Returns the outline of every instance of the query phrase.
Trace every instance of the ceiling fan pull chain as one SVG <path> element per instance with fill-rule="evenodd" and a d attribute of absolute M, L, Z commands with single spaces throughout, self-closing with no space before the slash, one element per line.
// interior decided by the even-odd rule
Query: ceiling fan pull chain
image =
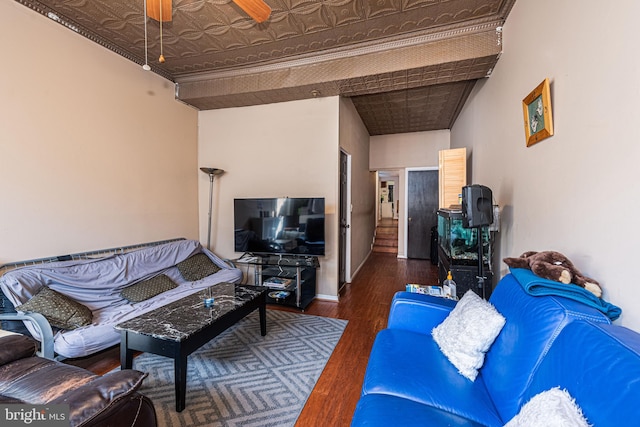
<path fill-rule="evenodd" d="M 165 60 L 163 53 L 163 21 L 162 12 L 163 8 L 162 5 L 162 0 L 159 1 L 160 9 L 160 48 L 161 54 L 160 52 L 159 62 L 164 64 Z"/>
<path fill-rule="evenodd" d="M 148 65 L 148 47 L 147 26 L 147 0 L 144 0 L 144 44 L 145 62 L 143 66 L 144 71 L 148 71 L 152 68 Z"/>

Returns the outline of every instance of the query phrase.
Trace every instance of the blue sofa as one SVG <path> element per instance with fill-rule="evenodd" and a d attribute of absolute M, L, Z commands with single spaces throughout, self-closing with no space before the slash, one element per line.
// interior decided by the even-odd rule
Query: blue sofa
<path fill-rule="evenodd" d="M 352 426 L 502 426 L 515 416 L 526 402 L 539 393 L 558 386 L 568 391 L 582 411 L 588 422 L 597 427 L 630 425 L 640 421 L 640 335 L 626 328 L 610 324 L 609 318 L 595 308 L 563 297 L 553 296 L 534 297 L 526 293 L 516 278 L 511 273 L 502 279 L 489 300 L 506 319 L 505 325 L 485 356 L 485 361 L 474 383 L 462 376 L 441 352 L 431 335 L 431 330 L 445 319 L 455 305 L 455 301 L 424 295 L 400 292 L 393 299 L 387 328 L 378 333 L 371 352 L 359 401 L 352 420 Z"/>

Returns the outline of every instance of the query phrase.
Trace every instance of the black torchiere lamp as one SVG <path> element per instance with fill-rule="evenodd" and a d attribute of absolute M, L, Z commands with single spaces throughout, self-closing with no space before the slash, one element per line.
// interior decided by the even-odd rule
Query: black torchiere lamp
<path fill-rule="evenodd" d="M 207 249 L 211 250 L 210 244 L 211 236 L 212 212 L 212 201 L 213 185 L 214 177 L 217 175 L 222 175 L 225 171 L 221 169 L 204 167 L 201 167 L 200 170 L 205 173 L 209 175 L 210 183 L 209 201 L 208 222 L 208 232 Z"/>

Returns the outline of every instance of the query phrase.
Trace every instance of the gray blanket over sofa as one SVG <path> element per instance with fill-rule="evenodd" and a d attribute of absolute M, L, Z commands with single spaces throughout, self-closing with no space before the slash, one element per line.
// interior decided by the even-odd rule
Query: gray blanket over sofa
<path fill-rule="evenodd" d="M 120 333 L 114 329 L 114 325 L 142 314 L 220 282 L 236 283 L 242 279 L 242 273 L 239 269 L 233 268 L 194 240 L 184 240 L 93 260 L 67 261 L 20 268 L 7 273 L 0 278 L 0 286 L 8 299 L 16 306 L 23 304 L 36 294 L 41 287 L 46 286 L 77 301 L 91 309 L 93 316 L 92 325 L 70 330 L 54 330 L 54 348 L 56 353 L 65 357 L 83 357 L 120 343 Z M 125 287 L 164 273 L 179 286 L 145 301 L 133 304 L 119 295 Z M 221 269 L 217 273 L 194 282 L 185 281 L 175 265 L 195 254 L 203 252 Z M 38 331 L 28 322 L 24 322 L 35 339 L 40 339 Z"/>

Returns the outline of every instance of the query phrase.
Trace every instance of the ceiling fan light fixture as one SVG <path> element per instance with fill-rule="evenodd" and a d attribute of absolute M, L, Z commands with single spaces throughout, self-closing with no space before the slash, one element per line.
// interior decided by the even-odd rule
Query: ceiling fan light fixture
<path fill-rule="evenodd" d="M 262 0 L 233 0 L 233 2 L 248 14 L 252 18 L 257 22 L 261 23 L 267 20 L 271 13 L 271 8 Z"/>

